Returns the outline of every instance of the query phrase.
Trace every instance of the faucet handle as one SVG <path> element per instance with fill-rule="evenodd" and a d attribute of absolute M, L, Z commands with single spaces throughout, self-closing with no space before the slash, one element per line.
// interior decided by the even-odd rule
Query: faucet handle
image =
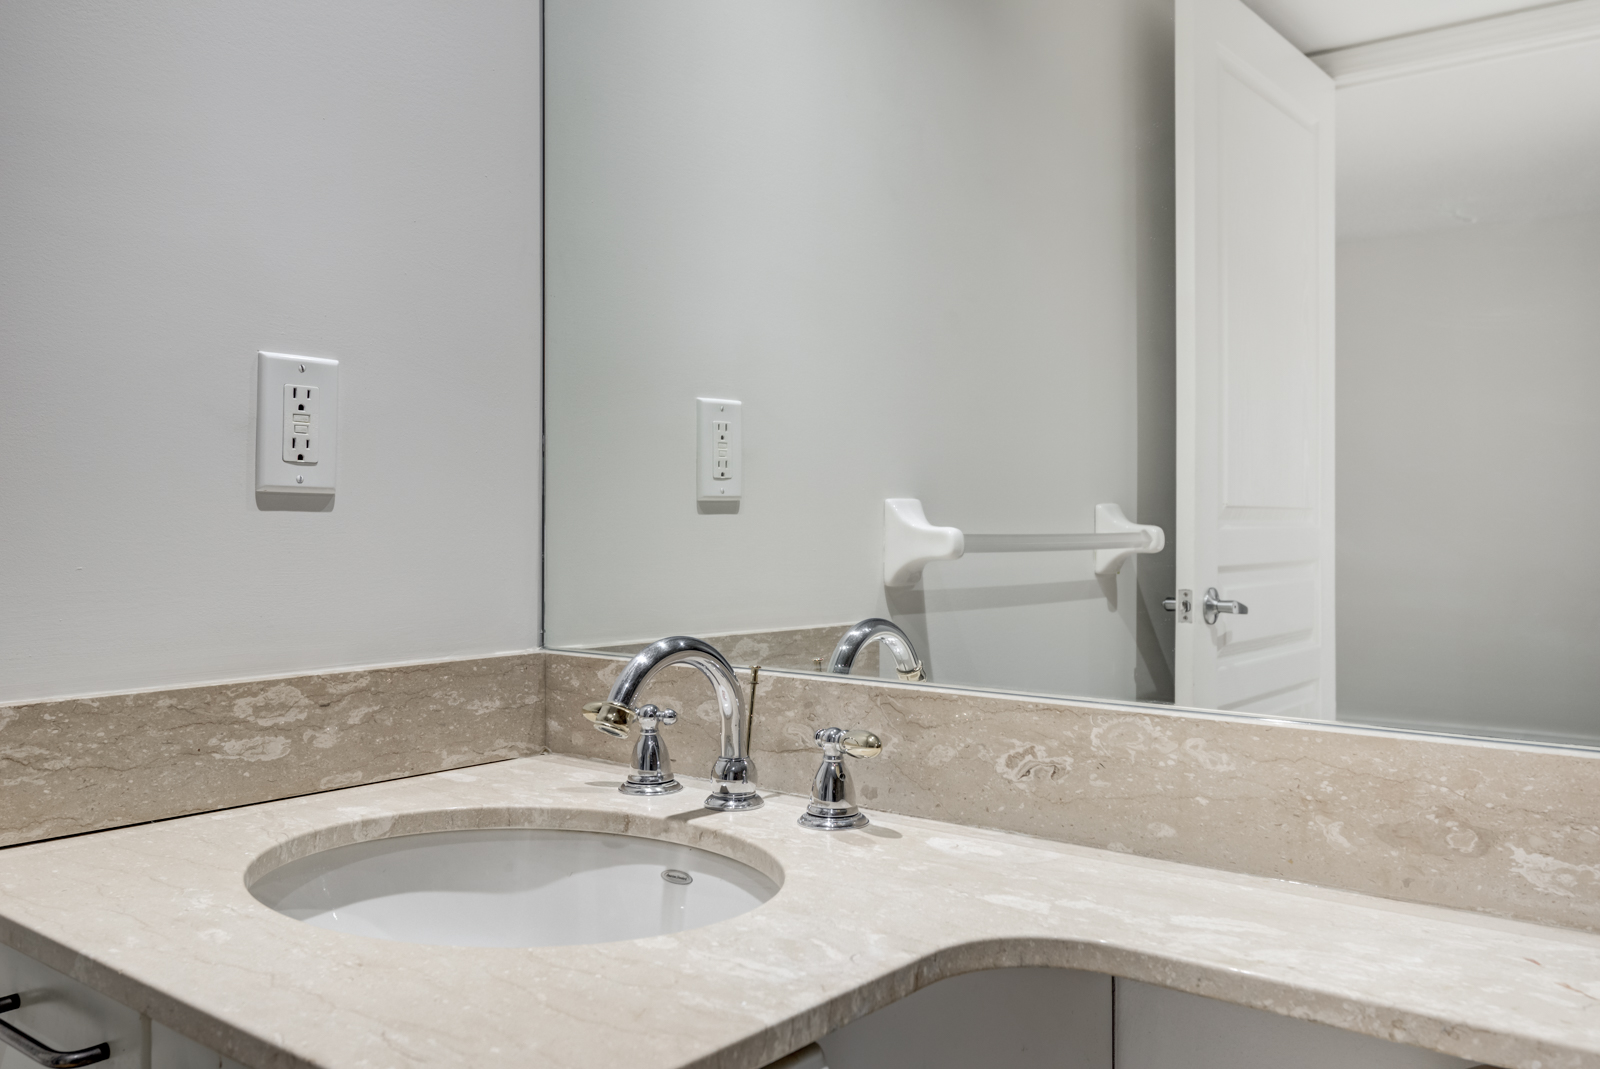
<path fill-rule="evenodd" d="M 643 730 L 653 730 L 655 725 L 668 726 L 675 724 L 678 714 L 673 709 L 661 709 L 651 704 L 644 705 L 635 711 L 618 703 L 608 702 L 592 702 L 583 706 L 583 713 L 600 731 L 619 737 L 627 737 L 627 728 L 634 720 L 653 722 Z"/>
<path fill-rule="evenodd" d="M 818 730 L 813 737 L 825 756 L 813 782 L 811 800 L 798 822 L 802 827 L 829 831 L 864 827 L 870 822 L 855 803 L 851 777 L 844 765 L 843 756 L 866 758 L 877 756 L 883 749 L 881 740 L 872 732 L 831 727 Z"/>
<path fill-rule="evenodd" d="M 641 723 L 641 728 L 646 731 L 654 730 L 656 726 L 670 726 L 676 723 L 678 716 L 677 711 L 670 709 L 661 709 L 651 704 L 647 704 L 634 711 L 634 715 Z"/>
<path fill-rule="evenodd" d="M 638 721 L 641 730 L 635 742 L 629 774 L 619 789 L 624 794 L 650 796 L 674 793 L 682 789 L 682 784 L 674 778 L 666 743 L 658 729 L 675 723 L 678 717 L 677 711 L 646 704 L 634 709 L 611 701 L 590 703 L 584 706 L 584 715 L 593 722 L 598 730 L 618 738 L 627 738 L 631 722 Z"/>
<path fill-rule="evenodd" d="M 626 738 L 629 733 L 628 728 L 637 714 L 626 705 L 610 701 L 590 702 L 582 707 L 584 716 L 593 723 L 596 729 L 615 738 Z"/>
<path fill-rule="evenodd" d="M 822 728 L 815 733 L 815 741 L 824 751 L 825 756 L 836 757 L 843 754 L 858 758 L 871 758 L 881 753 L 883 747 L 880 738 L 870 731 L 833 728 Z"/>

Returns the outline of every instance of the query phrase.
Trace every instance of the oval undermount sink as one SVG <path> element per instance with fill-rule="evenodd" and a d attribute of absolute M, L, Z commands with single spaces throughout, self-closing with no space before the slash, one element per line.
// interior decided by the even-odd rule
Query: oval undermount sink
<path fill-rule="evenodd" d="M 341 846 L 297 859 L 262 875 L 248 888 L 259 902 L 287 916 L 330 930 L 411 943 L 454 946 L 537 947 L 611 942 L 672 933 L 716 923 L 752 910 L 775 895 L 779 885 L 756 869 L 702 849 L 656 840 L 597 832 L 539 829 L 484 829 L 403 835 Z"/>

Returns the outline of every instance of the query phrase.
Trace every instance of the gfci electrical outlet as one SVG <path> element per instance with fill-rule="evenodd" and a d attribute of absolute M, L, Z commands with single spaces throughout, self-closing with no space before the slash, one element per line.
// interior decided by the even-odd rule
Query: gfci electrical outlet
<path fill-rule="evenodd" d="M 283 460 L 289 463 L 315 465 L 319 460 L 318 448 L 324 437 L 320 418 L 313 428 L 313 416 L 317 413 L 320 392 L 317 387 L 290 384 L 284 387 L 283 408 L 284 412 L 283 441 Z"/>
<path fill-rule="evenodd" d="M 264 352 L 258 353 L 257 476 L 257 491 L 330 494 L 334 492 L 337 437 L 337 360 Z"/>
<path fill-rule="evenodd" d="M 738 401 L 697 397 L 698 441 L 697 479 L 698 501 L 738 501 L 742 494 L 742 404 Z"/>

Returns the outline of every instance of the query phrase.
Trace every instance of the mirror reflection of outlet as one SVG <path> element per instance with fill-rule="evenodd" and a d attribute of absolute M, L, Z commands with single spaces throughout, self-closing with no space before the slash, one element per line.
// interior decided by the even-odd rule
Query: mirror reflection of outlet
<path fill-rule="evenodd" d="M 738 401 L 710 398 L 697 398 L 697 498 L 701 503 L 712 502 L 737 503 L 742 495 L 742 404 Z"/>

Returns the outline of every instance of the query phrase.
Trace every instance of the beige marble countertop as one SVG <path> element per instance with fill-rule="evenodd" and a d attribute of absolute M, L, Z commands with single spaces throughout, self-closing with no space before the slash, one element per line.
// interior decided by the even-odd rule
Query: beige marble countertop
<path fill-rule="evenodd" d="M 538 1066 L 750 1069 L 940 978 L 973 969 L 1019 965 L 1074 967 L 1122 975 L 1510 1068 L 1600 1067 L 1600 937 L 919 819 L 877 815 L 867 830 L 825 834 L 796 827 L 803 800 L 773 795 L 761 811 L 718 815 L 699 808 L 700 784 L 662 801 L 620 796 L 618 767 L 547 755 L 0 850 L 0 940 L 251 1066 L 357 1069 L 466 1065 L 505 1060 Z M 524 949 L 433 948 L 332 933 L 274 914 L 247 893 L 244 877 L 292 856 L 364 838 L 444 828 L 524 826 L 626 832 L 683 842 L 732 856 L 782 878 L 781 891 L 762 907 L 724 923 L 669 936 L 603 945 Z"/>

